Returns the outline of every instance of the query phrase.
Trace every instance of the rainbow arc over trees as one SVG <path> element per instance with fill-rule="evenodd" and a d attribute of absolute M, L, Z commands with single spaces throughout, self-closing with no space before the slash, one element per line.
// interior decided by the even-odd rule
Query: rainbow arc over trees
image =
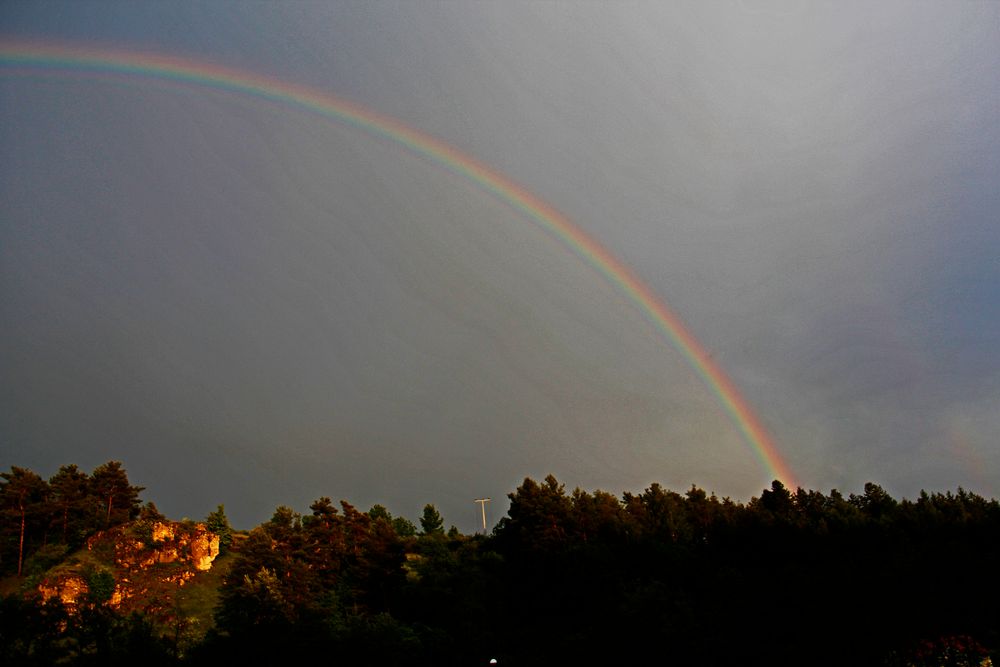
<path fill-rule="evenodd" d="M 319 90 L 234 69 L 178 57 L 35 42 L 0 40 L 0 66 L 10 72 L 46 73 L 79 73 L 156 79 L 229 92 L 278 103 L 319 115 L 384 139 L 474 184 L 553 236 L 620 290 L 683 357 L 712 393 L 768 472 L 791 488 L 799 485 L 765 428 L 739 390 L 677 316 L 634 272 L 558 211 L 510 179 L 442 141 L 407 126 L 397 120 Z"/>

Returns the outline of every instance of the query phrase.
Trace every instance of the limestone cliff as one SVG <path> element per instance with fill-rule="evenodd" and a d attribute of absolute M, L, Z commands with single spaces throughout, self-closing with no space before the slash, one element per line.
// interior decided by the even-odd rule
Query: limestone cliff
<path fill-rule="evenodd" d="M 86 552 L 47 573 L 38 586 L 38 590 L 44 598 L 58 597 L 68 608 L 73 609 L 91 592 L 91 583 L 96 582 L 108 588 L 97 597 L 113 607 L 129 606 L 132 599 L 141 607 L 149 605 L 138 603 L 149 598 L 170 598 L 170 589 L 183 586 L 201 572 L 208 571 L 219 553 L 219 536 L 211 532 L 201 523 L 164 521 L 138 522 L 97 533 L 88 540 Z"/>
<path fill-rule="evenodd" d="M 81 575 L 74 573 L 58 573 L 43 580 L 38 586 L 38 591 L 45 599 L 58 598 L 65 606 L 73 608 L 89 590 L 88 585 Z"/>
<path fill-rule="evenodd" d="M 156 564 L 181 563 L 191 566 L 194 570 L 203 571 L 210 569 L 213 561 L 219 552 L 219 536 L 209 531 L 204 524 L 187 524 L 157 521 L 150 526 L 148 539 L 136 535 L 136 531 L 127 528 L 100 533 L 88 540 L 88 548 L 93 549 L 95 544 L 110 537 L 114 541 L 115 565 L 130 571 L 146 569 Z M 117 531 L 120 535 L 108 535 Z"/>

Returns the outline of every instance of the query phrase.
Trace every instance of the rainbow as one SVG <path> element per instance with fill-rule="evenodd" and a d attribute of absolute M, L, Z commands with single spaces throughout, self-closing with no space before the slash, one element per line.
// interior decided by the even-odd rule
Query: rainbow
<path fill-rule="evenodd" d="M 550 233 L 617 287 L 674 346 L 714 395 L 769 474 L 793 489 L 799 486 L 769 435 L 739 390 L 675 314 L 629 268 L 558 211 L 505 176 L 443 142 L 404 125 L 397 120 L 318 90 L 221 66 L 171 56 L 81 48 L 32 42 L 0 40 L 0 64 L 6 70 L 73 72 L 144 77 L 226 91 L 278 103 L 303 110 L 361 130 L 399 146 L 467 180 Z"/>

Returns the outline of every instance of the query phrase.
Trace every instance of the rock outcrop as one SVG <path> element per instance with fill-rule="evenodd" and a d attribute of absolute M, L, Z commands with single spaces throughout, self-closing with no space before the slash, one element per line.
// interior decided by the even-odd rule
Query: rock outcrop
<path fill-rule="evenodd" d="M 100 568 L 108 571 L 114 579 L 114 589 L 108 601 L 109 606 L 118 608 L 132 598 L 143 596 L 150 589 L 183 586 L 200 572 L 209 570 L 219 553 L 219 536 L 209 531 L 203 523 L 156 521 L 151 523 L 136 523 L 97 533 L 87 541 L 87 548 L 93 555 L 69 567 L 64 567 L 44 578 L 37 589 L 44 598 L 58 597 L 69 609 L 75 609 L 88 592 L 87 572 L 93 570 L 95 560 L 102 564 Z"/>
<path fill-rule="evenodd" d="M 88 540 L 88 548 L 92 550 L 109 538 L 114 542 L 115 566 L 131 571 L 147 569 L 157 564 L 179 563 L 189 565 L 198 571 L 208 571 L 219 552 L 219 536 L 207 530 L 204 524 L 186 524 L 174 522 L 154 522 L 149 528 L 147 541 L 135 536 L 136 531 L 125 528 L 99 533 Z"/>
<path fill-rule="evenodd" d="M 190 555 L 192 564 L 197 571 L 206 571 L 210 569 L 215 558 L 218 556 L 220 547 L 220 537 L 216 534 L 209 531 L 201 524 L 199 524 L 199 529 L 192 537 L 190 544 Z"/>
<path fill-rule="evenodd" d="M 56 597 L 66 606 L 73 609 L 89 590 L 87 583 L 81 575 L 71 572 L 59 574 L 44 580 L 38 586 L 39 593 L 46 599 Z"/>

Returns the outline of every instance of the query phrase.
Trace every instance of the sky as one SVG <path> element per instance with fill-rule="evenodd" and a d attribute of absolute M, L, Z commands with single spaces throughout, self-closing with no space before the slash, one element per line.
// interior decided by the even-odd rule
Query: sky
<path fill-rule="evenodd" d="M 200 518 L 223 502 L 234 525 L 251 528 L 283 503 L 303 512 L 320 495 L 417 519 L 429 502 L 465 533 L 476 529 L 480 497 L 492 497 L 490 523 L 504 515 L 507 495 L 526 477 L 554 475 L 569 488 L 639 492 L 653 482 L 681 491 L 693 485 L 742 501 L 761 493 L 775 474 L 686 356 L 633 299 L 577 249 L 468 177 L 366 129 L 276 100 L 157 77 L 23 67 L 0 60 L 0 462 L 50 475 L 67 462 L 89 469 L 113 458 L 168 516 Z M 676 314 L 707 356 L 736 386 L 799 485 L 855 493 L 872 480 L 897 497 L 961 487 L 992 497 L 1000 492 L 1000 4 L 987 2 L 824 3 L 436 2 L 160 3 L 11 1 L 0 4 L 0 45 L 29 43 L 182 58 L 335 96 L 440 141 L 544 202 L 612 256 Z"/>

